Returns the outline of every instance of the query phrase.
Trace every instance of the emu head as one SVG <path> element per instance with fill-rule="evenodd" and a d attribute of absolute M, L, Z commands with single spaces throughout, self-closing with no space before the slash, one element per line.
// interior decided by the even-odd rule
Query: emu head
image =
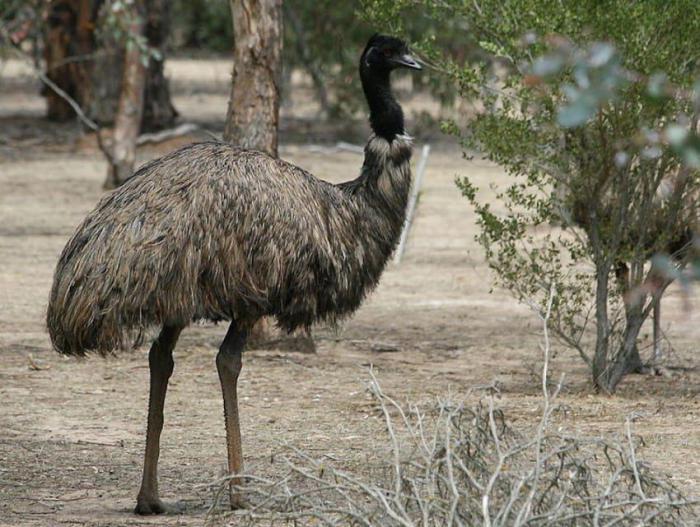
<path fill-rule="evenodd" d="M 377 34 L 374 34 L 370 39 L 362 55 L 361 64 L 361 68 L 378 73 L 382 72 L 387 73 L 398 68 L 406 68 L 418 70 L 423 69 L 420 65 L 410 54 L 407 44 L 403 41 L 394 37 Z"/>

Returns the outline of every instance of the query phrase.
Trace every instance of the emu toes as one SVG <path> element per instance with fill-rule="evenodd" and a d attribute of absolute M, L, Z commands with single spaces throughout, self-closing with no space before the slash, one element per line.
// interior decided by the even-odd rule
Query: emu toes
<path fill-rule="evenodd" d="M 137 504 L 134 510 L 134 514 L 145 515 L 151 515 L 173 513 L 179 512 L 176 508 L 167 505 L 157 498 L 147 498 L 137 497 Z"/>

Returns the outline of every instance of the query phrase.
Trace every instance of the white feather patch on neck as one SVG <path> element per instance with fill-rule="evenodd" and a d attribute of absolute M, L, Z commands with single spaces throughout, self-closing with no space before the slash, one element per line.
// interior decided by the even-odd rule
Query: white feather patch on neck
<path fill-rule="evenodd" d="M 390 142 L 380 136 L 372 135 L 367 144 L 366 149 L 372 152 L 380 158 L 380 162 L 383 166 L 383 169 L 377 180 L 377 185 L 381 192 L 388 198 L 403 187 L 410 181 L 410 152 L 412 148 L 413 138 L 405 133 L 397 136 Z"/>
<path fill-rule="evenodd" d="M 402 134 L 398 135 L 390 142 L 383 137 L 373 134 L 369 139 L 365 148 L 372 151 L 376 154 L 383 157 L 396 157 L 401 158 L 403 153 L 406 149 L 411 149 L 413 144 L 413 138 L 407 134 Z"/>

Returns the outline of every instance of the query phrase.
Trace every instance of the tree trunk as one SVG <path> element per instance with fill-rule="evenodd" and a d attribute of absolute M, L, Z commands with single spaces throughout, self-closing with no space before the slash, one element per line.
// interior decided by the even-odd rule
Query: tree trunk
<path fill-rule="evenodd" d="M 146 36 L 149 47 L 159 51 L 160 57 L 151 57 L 146 78 L 143 115 L 141 126 L 141 132 L 151 132 L 173 127 L 178 114 L 172 103 L 170 95 L 169 84 L 164 74 L 164 64 L 163 51 L 166 39 L 170 31 L 170 8 L 171 2 L 167 0 L 146 0 Z"/>
<path fill-rule="evenodd" d="M 90 98 L 90 61 L 80 59 L 91 56 L 95 48 L 91 0 L 54 0 L 49 7 L 45 35 L 44 57 L 46 64 L 46 74 L 50 79 L 83 107 Z M 47 97 L 47 115 L 50 120 L 64 121 L 74 117 L 74 111 L 64 99 L 45 86 L 41 93 Z"/>
<path fill-rule="evenodd" d="M 136 147 L 144 105 L 144 95 L 146 80 L 146 68 L 143 62 L 142 50 L 136 45 L 127 45 L 121 85 L 121 90 L 113 135 L 111 162 L 104 187 L 108 189 L 117 187 L 132 175 L 134 166 Z M 138 1 L 131 4 L 126 4 L 123 14 L 128 20 L 129 33 L 134 36 L 144 34 L 145 23 Z"/>
<path fill-rule="evenodd" d="M 615 273 L 620 286 L 624 290 L 625 306 L 625 327 L 621 342 L 615 349 L 611 349 L 613 345 L 609 337 L 608 303 L 609 269 L 608 265 L 601 265 L 597 272 L 596 309 L 596 320 L 597 332 L 596 347 L 592 367 L 593 381 L 597 389 L 609 394 L 613 393 L 624 376 L 631 373 L 643 373 L 646 369 L 642 361 L 637 343 L 640 331 L 645 320 L 644 309 L 644 295 L 630 295 L 630 273 L 628 264 L 618 262 L 615 267 Z"/>
<path fill-rule="evenodd" d="M 598 378 L 598 382 L 601 389 L 610 394 L 614 393 L 618 385 L 625 375 L 643 370 L 643 365 L 639 353 L 637 343 L 638 338 L 644 319 L 640 309 L 632 309 L 627 314 L 625 322 L 626 325 L 623 337 L 618 350 L 607 362 L 605 370 Z"/>
<path fill-rule="evenodd" d="M 81 105 L 88 116 L 101 125 L 107 127 L 115 124 L 121 90 L 124 67 L 124 38 L 118 38 L 109 31 L 104 31 L 96 43 L 95 54 L 95 60 L 89 61 L 90 71 L 90 97 L 83 101 Z M 96 28 L 104 24 L 104 12 L 97 10 L 94 24 Z"/>
<path fill-rule="evenodd" d="M 279 86 L 281 70 L 282 30 L 282 7 L 281 0 L 230 0 L 235 42 L 232 87 L 228 110 L 224 139 L 243 147 L 264 151 L 277 157 L 279 113 Z"/>
<path fill-rule="evenodd" d="M 281 74 L 282 70 L 281 54 L 282 48 L 282 0 L 230 0 L 234 34 L 234 60 L 231 95 L 228 108 L 224 139 L 242 147 L 260 150 L 277 157 Z M 301 331 L 293 336 L 281 335 L 274 330 L 269 320 L 263 320 L 254 328 L 249 337 L 249 345 L 261 345 L 279 347 L 301 351 L 314 351 L 315 347 L 309 333 Z"/>
<path fill-rule="evenodd" d="M 596 279 L 596 306 L 595 310 L 596 320 L 596 342 L 594 355 L 592 363 L 592 374 L 594 386 L 598 389 L 608 393 L 607 384 L 607 371 L 609 363 L 608 357 L 609 353 L 610 335 L 608 313 L 608 297 L 609 293 L 608 288 L 609 279 L 607 266 L 603 265 L 602 268 L 597 268 Z"/>
<path fill-rule="evenodd" d="M 121 90 L 121 82 L 124 65 L 124 52 L 122 43 L 106 32 L 97 40 L 95 30 L 101 25 L 103 18 L 101 11 L 103 0 L 53 0 L 50 4 L 44 53 L 48 77 L 77 101 L 87 116 L 99 124 L 107 126 L 114 124 Z M 143 131 L 154 131 L 173 126 L 177 113 L 171 102 L 168 84 L 163 72 L 163 61 L 151 58 L 148 69 L 145 108 L 141 125 Z M 150 47 L 161 50 L 169 28 L 169 3 L 164 0 L 147 0 L 145 4 L 147 17 L 146 35 Z M 73 118 L 75 113 L 66 102 L 49 89 L 44 89 L 43 93 L 47 98 L 47 115 L 49 119 L 61 121 Z"/>

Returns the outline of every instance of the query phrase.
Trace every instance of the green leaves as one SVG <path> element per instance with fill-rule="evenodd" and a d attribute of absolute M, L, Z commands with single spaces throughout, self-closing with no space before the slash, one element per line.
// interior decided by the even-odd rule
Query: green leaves
<path fill-rule="evenodd" d="M 130 51 L 137 48 L 140 52 L 140 61 L 144 67 L 148 67 L 150 60 L 162 60 L 162 56 L 158 50 L 149 46 L 145 35 L 134 33 L 132 28 L 136 26 L 136 22 L 140 22 L 143 15 L 139 11 L 133 0 L 110 0 L 105 3 L 103 8 L 104 22 L 99 29 L 98 34 L 99 38 L 123 43 L 125 50 Z"/>
<path fill-rule="evenodd" d="M 543 305 L 553 284 L 558 292 L 552 314 L 552 330 L 591 363 L 586 334 L 596 322 L 608 329 L 596 349 L 605 364 L 613 365 L 625 339 L 629 293 L 639 290 L 642 304 L 648 297 L 643 287 L 651 256 L 687 235 L 688 226 L 697 221 L 700 189 L 700 142 L 687 115 L 700 115 L 700 84 L 689 90 L 700 71 L 692 60 L 700 46 L 700 3 L 696 0 L 603 2 L 596 0 L 565 2 L 558 0 L 417 0 L 407 1 L 371 0 L 372 16 L 390 25 L 430 16 L 435 36 L 458 27 L 477 50 L 457 60 L 447 42 L 425 40 L 437 76 L 480 109 L 475 114 L 457 115 L 443 125 L 443 131 L 459 138 L 466 151 L 480 153 L 506 170 L 507 182 L 495 189 L 497 197 L 487 200 L 468 178 L 458 180 L 458 185 L 475 210 L 480 231 L 477 237 L 498 283 L 520 300 Z M 630 271 L 627 278 L 615 272 L 623 262 Z"/>
<path fill-rule="evenodd" d="M 529 69 L 531 78 L 550 82 L 553 86 L 553 97 L 559 89 L 565 98 L 565 102 L 561 104 L 557 112 L 557 123 L 564 128 L 571 128 L 582 126 L 597 113 L 599 109 L 612 100 L 627 81 L 629 75 L 621 65 L 621 60 L 614 46 L 605 42 L 595 42 L 585 48 L 578 48 L 565 38 L 551 39 L 554 44 L 554 50 L 534 60 Z"/>
<path fill-rule="evenodd" d="M 572 86 L 565 86 L 565 92 L 567 93 L 568 103 L 559 108 L 557 115 L 557 121 L 559 125 L 565 128 L 571 128 L 580 126 L 587 122 L 598 110 L 600 99 L 596 95 L 578 90 Z"/>
<path fill-rule="evenodd" d="M 695 134 L 685 141 L 683 145 L 679 147 L 681 157 L 685 165 L 694 169 L 700 169 L 700 138 Z"/>
<path fill-rule="evenodd" d="M 682 124 L 677 122 L 667 126 L 664 131 L 664 136 L 670 146 L 677 155 L 681 158 L 684 165 L 694 169 L 700 169 L 700 138 L 696 132 L 690 129 L 689 123 Z"/>
<path fill-rule="evenodd" d="M 656 72 L 649 77 L 647 84 L 647 92 L 652 98 L 661 99 L 666 97 L 670 94 L 670 89 L 668 77 L 664 72 Z"/>
<path fill-rule="evenodd" d="M 549 54 L 538 57 L 532 64 L 531 71 L 533 75 L 544 78 L 551 77 L 560 73 L 566 64 L 565 57 L 560 54 Z"/>

